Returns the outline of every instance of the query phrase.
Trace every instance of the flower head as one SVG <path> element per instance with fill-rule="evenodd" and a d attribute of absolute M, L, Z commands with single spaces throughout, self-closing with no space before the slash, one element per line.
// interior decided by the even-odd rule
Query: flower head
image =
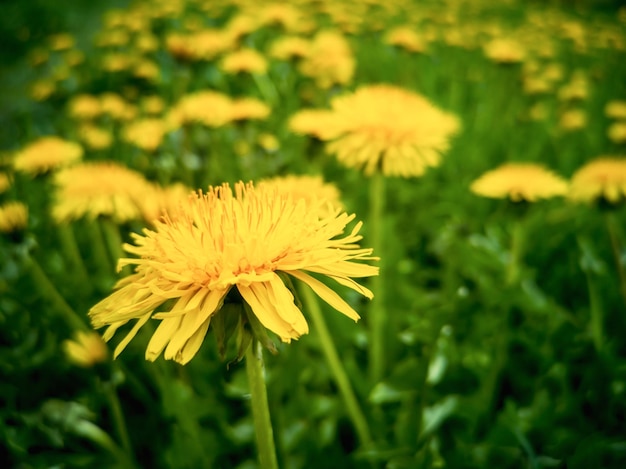
<path fill-rule="evenodd" d="M 356 64 L 349 44 L 345 38 L 339 33 L 331 31 L 321 31 L 313 38 L 307 55 L 304 59 L 299 68 L 300 72 L 304 75 L 313 78 L 318 86 L 325 89 L 329 88 L 335 84 L 344 85 L 350 82 L 353 77 Z"/>
<path fill-rule="evenodd" d="M 605 105 L 605 115 L 610 118 L 617 119 L 626 119 L 626 101 L 622 100 L 612 100 Z"/>
<path fill-rule="evenodd" d="M 21 202 L 17 201 L 8 202 L 0 206 L 0 232 L 9 233 L 20 231 L 26 228 L 28 220 L 28 207 Z"/>
<path fill-rule="evenodd" d="M 292 130 L 301 133 L 310 133 L 323 140 L 329 141 L 327 152 L 336 154 L 339 161 L 347 166 L 363 168 L 368 175 L 381 170 L 385 175 L 408 177 L 421 175 L 427 167 L 439 165 L 442 152 L 448 151 L 450 137 L 460 129 L 460 123 L 457 117 L 439 109 L 424 97 L 410 91 L 389 85 L 363 86 L 354 93 L 334 98 L 331 103 L 332 111 L 309 110 L 296 114 L 290 124 Z"/>
<path fill-rule="evenodd" d="M 145 118 L 133 122 L 127 125 L 124 130 L 123 135 L 124 140 L 146 151 L 155 151 L 161 144 L 168 129 L 165 121 L 157 118 Z"/>
<path fill-rule="evenodd" d="M 187 201 L 155 224 L 155 230 L 144 229 L 143 234 L 133 234 L 134 244 L 124 244 L 125 251 L 138 257 L 121 259 L 118 266 L 135 265 L 135 272 L 117 283 L 115 292 L 94 306 L 88 313 L 95 328 L 108 326 L 103 338 L 110 339 L 118 328 L 132 320 L 138 320 L 115 350 L 116 357 L 150 318 L 162 320 L 147 346 L 146 358 L 153 361 L 164 351 L 164 357 L 185 364 L 197 353 L 213 318 L 231 293 L 237 296 L 251 312 L 253 318 L 287 343 L 308 332 L 308 325 L 285 281 L 285 274 L 305 283 L 334 308 L 356 321 L 360 317 L 339 295 L 309 273 L 326 276 L 370 298 L 372 293 L 352 279 L 378 274 L 378 268 L 354 261 L 372 260 L 371 249 L 358 248 L 360 222 L 345 236 L 344 229 L 355 217 L 338 210 L 323 218 L 303 200 L 268 187 L 258 187 L 240 182 L 232 190 L 227 184 L 192 194 Z M 154 314 L 155 310 L 167 302 L 168 306 L 165 311 Z"/>
<path fill-rule="evenodd" d="M 67 141 L 55 136 L 46 136 L 32 142 L 16 154 L 14 158 L 13 165 L 16 170 L 26 172 L 34 175 L 43 173 L 53 169 L 71 164 L 81 159 L 83 155 L 83 149 L 79 144 Z"/>
<path fill-rule="evenodd" d="M 470 190 L 478 195 L 493 198 L 507 198 L 515 202 L 534 202 L 538 200 L 566 194 L 568 186 L 566 181 L 540 165 L 532 163 L 506 163 L 495 169 L 485 173 L 471 184 Z"/>
<path fill-rule="evenodd" d="M 572 176 L 570 189 L 569 198 L 575 201 L 584 202 L 591 202 L 603 200 L 607 202 L 615 204 L 623 200 L 626 195 L 626 159 L 613 156 L 601 156 L 586 164 L 582 167 Z"/>
<path fill-rule="evenodd" d="M 64 350 L 69 361 L 78 366 L 88 368 L 106 361 L 108 357 L 108 350 L 106 345 L 101 336 L 93 332 L 85 332 L 81 331 L 76 333 L 75 340 L 66 340 L 63 344 Z"/>
<path fill-rule="evenodd" d="M 524 60 L 526 53 L 525 49 L 521 45 L 520 43 L 512 39 L 502 38 L 498 38 L 491 41 L 485 45 L 484 50 L 486 57 L 497 63 L 518 63 Z"/>
<path fill-rule="evenodd" d="M 232 52 L 225 56 L 221 62 L 221 68 L 224 72 L 232 74 L 243 72 L 263 74 L 266 73 L 268 65 L 266 60 L 260 53 L 253 49 L 243 49 Z"/>

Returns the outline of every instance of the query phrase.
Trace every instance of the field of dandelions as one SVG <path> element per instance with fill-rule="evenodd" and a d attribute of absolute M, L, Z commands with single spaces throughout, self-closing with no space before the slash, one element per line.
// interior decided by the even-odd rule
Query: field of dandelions
<path fill-rule="evenodd" d="M 0 141 L 0 466 L 10 468 L 524 468 L 626 468 L 626 7 L 600 10 L 552 7 L 543 2 L 468 0 L 422 1 L 302 0 L 272 3 L 247 0 L 143 0 L 113 8 L 75 28 L 42 35 L 23 27 L 17 32 L 28 53 L 12 66 L 20 72 L 3 85 Z"/>

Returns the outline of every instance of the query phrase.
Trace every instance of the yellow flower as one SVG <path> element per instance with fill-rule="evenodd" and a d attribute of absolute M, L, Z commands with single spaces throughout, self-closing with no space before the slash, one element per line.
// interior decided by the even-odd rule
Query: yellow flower
<path fill-rule="evenodd" d="M 626 121 L 617 121 L 610 125 L 607 131 L 607 135 L 612 142 L 620 144 L 622 143 L 626 143 Z"/>
<path fill-rule="evenodd" d="M 223 71 L 230 74 L 234 74 L 242 72 L 263 74 L 266 73 L 268 65 L 266 60 L 258 51 L 251 49 L 241 49 L 225 56 L 221 62 L 220 66 Z"/>
<path fill-rule="evenodd" d="M 493 198 L 507 198 L 515 202 L 525 201 L 530 202 L 567 194 L 568 186 L 566 181 L 540 165 L 532 163 L 505 163 L 499 167 L 484 174 L 471 184 L 470 190 L 478 195 Z"/>
<path fill-rule="evenodd" d="M 154 220 L 158 219 L 167 213 L 174 213 L 179 205 L 187 201 L 192 190 L 182 184 L 178 183 L 166 187 L 162 187 L 151 183 L 149 188 L 137 203 L 138 206 L 144 220 L 152 224 Z"/>
<path fill-rule="evenodd" d="M 9 233 L 20 231 L 26 228 L 28 220 L 28 207 L 21 202 L 17 201 L 7 202 L 0 206 L 0 232 Z"/>
<path fill-rule="evenodd" d="M 584 202 L 592 202 L 602 199 L 611 203 L 616 203 L 622 200 L 626 195 L 626 159 L 613 156 L 601 156 L 586 164 L 577 171 L 572 177 L 569 194 L 569 198 L 575 201 Z"/>
<path fill-rule="evenodd" d="M 132 144 L 145 151 L 155 151 L 161 144 L 167 131 L 166 123 L 162 120 L 157 118 L 144 118 L 128 124 L 124 129 L 122 135 L 124 140 Z"/>
<path fill-rule="evenodd" d="M 119 120 L 126 120 L 131 119 L 135 116 L 136 112 L 132 105 L 123 99 L 119 94 L 108 92 L 103 94 L 99 97 L 102 113 L 109 116 L 114 119 Z"/>
<path fill-rule="evenodd" d="M 559 127 L 564 130 L 568 131 L 579 130 L 584 128 L 587 124 L 587 118 L 586 114 L 583 110 L 579 109 L 570 109 L 562 113 L 559 120 Z"/>
<path fill-rule="evenodd" d="M 288 60 L 296 58 L 301 58 L 307 56 L 308 53 L 311 46 L 309 41 L 303 38 L 294 36 L 290 36 L 286 37 L 283 37 L 276 40 L 272 43 L 268 53 L 270 57 L 280 60 Z"/>
<path fill-rule="evenodd" d="M 276 136 L 272 134 L 268 133 L 262 133 L 258 135 L 257 141 L 261 148 L 268 152 L 272 152 L 277 151 L 280 147 L 280 143 Z"/>
<path fill-rule="evenodd" d="M 284 282 L 285 274 L 305 283 L 334 308 L 356 321 L 360 316 L 340 296 L 308 272 L 328 277 L 370 298 L 372 293 L 352 279 L 377 275 L 379 268 L 353 261 L 373 260 L 371 250 L 358 248 L 360 222 L 345 236 L 344 229 L 355 217 L 339 211 L 321 219 L 303 200 L 276 191 L 238 182 L 233 191 L 227 184 L 210 188 L 207 193 L 195 193 L 173 213 L 155 222 L 155 230 L 144 229 L 143 235 L 133 234 L 134 244 L 124 244 L 125 251 L 138 257 L 121 259 L 117 267 L 136 265 L 134 273 L 118 282 L 115 292 L 95 305 L 88 313 L 95 328 L 109 326 L 103 337 L 108 341 L 119 328 L 130 321 L 138 320 L 114 351 L 116 357 L 150 318 L 162 320 L 147 346 L 146 359 L 154 360 L 164 351 L 164 357 L 185 364 L 198 352 L 212 318 L 221 308 L 228 295 L 248 305 L 253 315 L 263 326 L 276 334 L 286 343 L 308 332 L 307 322 L 294 302 L 294 296 Z M 166 303 L 170 306 L 164 311 L 154 314 L 155 309 Z"/>
<path fill-rule="evenodd" d="M 101 104 L 98 98 L 94 96 L 86 94 L 82 94 L 76 96 L 69 101 L 68 106 L 68 112 L 71 118 L 88 120 L 99 116 L 102 112 Z"/>
<path fill-rule="evenodd" d="M 63 344 L 63 348 L 69 361 L 78 366 L 88 368 L 106 361 L 108 357 L 108 350 L 106 344 L 99 335 L 93 332 L 86 332 L 80 331 L 75 334 L 75 340 L 66 340 Z"/>
<path fill-rule="evenodd" d="M 75 45 L 75 40 L 71 34 L 67 33 L 60 33 L 49 37 L 49 46 L 51 50 L 58 51 L 70 49 Z"/>
<path fill-rule="evenodd" d="M 614 100 L 607 103 L 605 107 L 605 115 L 610 118 L 617 119 L 626 119 L 626 101 Z"/>
<path fill-rule="evenodd" d="M 5 173 L 0 172 L 0 194 L 4 192 L 10 187 L 11 187 L 12 181 L 11 183 L 11 178 Z"/>
<path fill-rule="evenodd" d="M 392 29 L 385 34 L 383 41 L 387 44 L 405 49 L 410 52 L 423 53 L 426 49 L 426 45 L 424 40 L 409 26 L 400 26 Z"/>
<path fill-rule="evenodd" d="M 141 219 L 141 212 L 140 205 L 142 201 L 151 190 L 151 186 L 140 173 L 114 162 L 88 162 L 59 171 L 55 176 L 54 181 L 56 187 L 55 200 L 52 210 L 53 218 L 60 223 L 79 219 L 83 217 L 94 218 L 101 216 L 107 216 L 118 222 Z"/>
<path fill-rule="evenodd" d="M 524 60 L 526 52 L 520 43 L 515 40 L 506 38 L 498 38 L 492 40 L 484 46 L 484 52 L 487 58 L 488 58 L 495 62 L 502 63 L 518 63 Z"/>
<path fill-rule="evenodd" d="M 26 172 L 34 175 L 44 173 L 50 170 L 77 162 L 83 157 L 83 149 L 79 144 L 67 141 L 55 136 L 42 137 L 28 145 L 16 154 L 14 158 L 13 165 L 16 170 Z"/>
<path fill-rule="evenodd" d="M 39 101 L 43 101 L 50 97 L 56 90 L 56 85 L 54 81 L 44 79 L 36 81 L 32 84 L 30 91 L 30 95 L 34 100 Z"/>
<path fill-rule="evenodd" d="M 331 102 L 332 111 L 302 111 L 294 116 L 289 127 L 299 133 L 310 133 L 323 140 L 329 141 L 326 151 L 336 154 L 339 161 L 350 167 L 364 168 L 365 174 L 369 175 L 381 170 L 385 175 L 408 177 L 419 176 L 430 166 L 435 166 L 439 164 L 442 153 L 448 150 L 450 137 L 460 129 L 460 123 L 457 117 L 439 109 L 422 96 L 407 90 L 389 85 L 372 85 L 362 87 L 353 93 L 334 98 Z"/>
<path fill-rule="evenodd" d="M 325 89 L 329 88 L 335 84 L 344 85 L 350 82 L 353 77 L 356 64 L 349 44 L 345 38 L 339 33 L 331 31 L 320 31 L 313 39 L 308 53 L 299 67 L 300 72 L 305 76 L 313 78 L 318 86 Z"/>
<path fill-rule="evenodd" d="M 112 144 L 113 138 L 112 134 L 106 130 L 90 124 L 85 124 L 79 128 L 79 136 L 81 140 L 89 149 L 98 150 L 109 148 Z"/>
<path fill-rule="evenodd" d="M 157 95 L 153 95 L 151 96 L 147 96 L 143 98 L 141 103 L 141 107 L 144 113 L 151 115 L 157 115 L 162 114 L 165 109 L 165 104 L 164 99 Z"/>
<path fill-rule="evenodd" d="M 160 77 L 160 68 L 154 61 L 146 59 L 141 59 L 135 66 L 133 72 L 134 76 L 140 78 L 150 81 L 158 81 Z"/>
<path fill-rule="evenodd" d="M 264 103 L 255 98 L 240 98 L 232 101 L 231 112 L 232 120 L 239 121 L 239 120 L 264 119 L 270 114 L 270 108 Z"/>

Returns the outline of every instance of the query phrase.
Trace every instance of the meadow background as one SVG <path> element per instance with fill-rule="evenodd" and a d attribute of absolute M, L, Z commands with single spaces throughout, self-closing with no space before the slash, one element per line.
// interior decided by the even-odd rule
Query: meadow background
<path fill-rule="evenodd" d="M 317 329 L 288 345 L 278 343 L 277 355 L 266 354 L 267 387 L 280 467 L 289 468 L 427 468 L 626 468 L 626 291 L 621 277 L 626 260 L 623 205 L 608 211 L 594 204 L 576 204 L 563 197 L 523 205 L 480 197 L 469 190 L 472 180 L 508 161 L 538 162 L 567 179 L 586 163 L 602 155 L 626 156 L 626 136 L 610 130 L 620 119 L 606 114 L 607 103 L 626 100 L 626 8 L 618 2 L 428 1 L 298 1 L 276 4 L 247 1 L 150 1 L 88 3 L 9 2 L 0 22 L 3 43 L 0 100 L 0 169 L 8 182 L 0 194 L 0 206 L 17 201 L 28 207 L 28 222 L 5 226 L 0 238 L 0 456 L 3 467 L 34 468 L 106 467 L 255 468 L 257 464 L 244 363 L 221 360 L 211 332 L 197 355 L 186 367 L 161 359 L 146 363 L 144 353 L 150 330 L 141 331 L 115 362 L 108 357 L 78 367 L 63 345 L 88 323 L 87 310 L 112 291 L 119 247 L 107 242 L 112 229 L 126 242 L 147 223 L 140 220 L 117 222 L 114 217 L 81 218 L 60 224 L 51 216 L 57 190 L 52 172 L 36 175 L 14 168 L 15 155 L 40 137 L 53 135 L 82 145 L 85 161 L 116 161 L 164 188 L 180 182 L 193 189 L 289 174 L 319 174 L 339 188 L 346 210 L 364 222 L 362 246 L 368 247 L 369 180 L 360 170 L 342 167 L 319 140 L 290 131 L 289 120 L 299 109 L 328 107 L 333 97 L 367 84 L 387 83 L 420 93 L 461 120 L 462 128 L 439 164 L 416 178 L 387 178 L 380 253 L 382 294 L 370 302 L 341 290 L 363 319 L 356 324 L 327 307 L 323 310 L 334 341 L 366 418 L 372 441 L 362 444 L 323 355 Z M 258 99 L 272 110 L 264 117 L 171 128 L 166 125 L 169 113 L 185 95 L 204 90 Z M 326 77 L 316 76 L 334 54 L 320 53 L 317 67 L 305 74 L 298 58 L 273 56 L 272 44 L 288 35 L 310 40 L 323 30 L 333 30 L 344 39 L 350 53 L 329 66 Z M 377 300 L 386 314 L 384 376 L 374 381 L 368 373 L 368 311 Z M 243 46 L 258 51 L 268 64 L 264 72 L 228 72 L 221 61 L 230 51 Z M 225 46 L 202 42 L 201 31 L 228 31 L 238 38 Z M 502 55 L 488 56 L 488 43 L 503 38 L 514 43 Z M 145 118 L 160 123 L 136 135 L 127 130 Z M 112 92 L 116 105 L 103 112 L 100 102 Z M 399 26 L 405 29 L 403 42 L 389 35 Z M 66 242 L 70 231 L 80 259 Z M 352 73 L 335 74 L 353 62 Z"/>

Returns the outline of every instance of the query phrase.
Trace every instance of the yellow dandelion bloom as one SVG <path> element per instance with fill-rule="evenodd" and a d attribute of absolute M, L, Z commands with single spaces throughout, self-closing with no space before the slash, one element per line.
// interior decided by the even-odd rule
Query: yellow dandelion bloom
<path fill-rule="evenodd" d="M 231 119 L 235 121 L 244 120 L 255 120 L 264 119 L 270 115 L 270 108 L 263 102 L 255 98 L 240 98 L 232 101 L 231 112 Z"/>
<path fill-rule="evenodd" d="M 601 156 L 586 164 L 575 172 L 571 180 L 569 198 L 575 201 L 584 202 L 592 202 L 602 200 L 608 201 L 610 203 L 616 203 L 624 199 L 626 195 L 626 158 L 611 156 Z"/>
<path fill-rule="evenodd" d="M 243 13 L 239 13 L 230 19 L 225 28 L 224 32 L 234 41 L 236 41 L 258 29 L 259 25 L 255 16 Z"/>
<path fill-rule="evenodd" d="M 473 182 L 470 187 L 471 191 L 478 195 L 491 198 L 503 198 L 518 202 L 524 201 L 529 202 L 565 195 L 568 189 L 568 184 L 564 179 L 540 165 L 532 163 L 506 163 L 495 169 L 487 172 Z"/>
<path fill-rule="evenodd" d="M 103 114 L 107 115 L 116 120 L 128 120 L 133 118 L 136 114 L 136 112 L 132 105 L 119 95 L 115 93 L 109 92 L 99 96 L 101 110 Z"/>
<path fill-rule="evenodd" d="M 566 131 L 570 131 L 579 130 L 585 128 L 587 124 L 587 116 L 584 110 L 578 109 L 570 109 L 562 113 L 559 120 L 559 127 Z"/>
<path fill-rule="evenodd" d="M 34 100 L 39 101 L 43 101 L 50 97 L 56 90 L 56 85 L 54 81 L 45 79 L 36 81 L 32 85 L 30 91 L 30 95 Z"/>
<path fill-rule="evenodd" d="M 77 162 L 83 157 L 83 148 L 78 144 L 73 142 L 67 141 L 55 136 L 42 137 L 26 146 L 14 156 L 13 165 L 16 170 L 26 172 L 34 175 L 44 173 L 51 170 Z"/>
<path fill-rule="evenodd" d="M 605 107 L 605 115 L 610 118 L 617 119 L 626 119 L 626 101 L 618 100 L 614 100 L 607 103 Z"/>
<path fill-rule="evenodd" d="M 94 125 L 86 124 L 79 128 L 79 138 L 89 149 L 98 150 L 109 148 L 113 141 L 113 135 L 108 131 Z"/>
<path fill-rule="evenodd" d="M 386 33 L 382 41 L 390 45 L 402 48 L 410 52 L 423 53 L 426 49 L 426 43 L 414 30 L 414 29 L 408 26 L 400 26 L 392 29 Z"/>
<path fill-rule="evenodd" d="M 354 261 L 373 260 L 371 249 L 358 248 L 360 222 L 347 235 L 343 232 L 355 216 L 339 211 L 321 219 L 303 200 L 276 191 L 238 182 L 232 190 L 227 184 L 210 188 L 207 193 L 195 193 L 175 212 L 156 222 L 154 230 L 144 229 L 143 235 L 133 234 L 134 244 L 124 244 L 125 251 L 138 257 L 121 259 L 118 266 L 135 265 L 135 272 L 117 283 L 115 292 L 95 305 L 89 312 L 94 328 L 108 326 L 103 338 L 108 341 L 120 327 L 136 319 L 135 324 L 114 351 L 116 357 L 150 318 L 161 320 L 147 347 L 145 359 L 154 360 L 164 351 L 164 357 L 185 364 L 197 353 L 207 332 L 213 315 L 219 311 L 229 292 L 239 296 L 263 326 L 288 342 L 308 332 L 308 323 L 295 303 L 293 295 L 280 276 L 286 274 L 307 284 L 324 300 L 340 312 L 355 320 L 360 319 L 355 310 L 336 293 L 309 273 L 329 277 L 371 299 L 372 293 L 352 279 L 377 275 L 379 268 Z M 167 302 L 171 306 L 165 311 L 154 314 L 155 309 Z"/>
<path fill-rule="evenodd" d="M 28 207 L 21 202 L 17 201 L 7 202 L 0 206 L 0 232 L 5 233 L 10 233 L 22 230 L 26 228 L 28 220 Z"/>
<path fill-rule="evenodd" d="M 487 43 L 484 47 L 485 56 L 491 60 L 498 63 L 518 63 L 523 61 L 526 55 L 526 51 L 522 45 L 516 40 L 507 38 L 497 38 Z"/>
<path fill-rule="evenodd" d="M 54 183 L 56 188 L 55 195 L 55 200 L 52 210 L 53 217 L 58 223 L 67 222 L 85 217 L 90 218 L 96 218 L 100 216 L 107 216 L 118 222 L 141 219 L 140 203 L 145 196 L 150 193 L 151 187 L 143 175 L 120 164 L 112 162 L 89 162 L 64 169 L 55 174 Z"/>
<path fill-rule="evenodd" d="M 610 125 L 607 131 L 607 135 L 612 142 L 620 144 L 626 143 L 626 121 L 617 121 Z"/>
<path fill-rule="evenodd" d="M 137 203 L 142 214 L 143 219 L 149 223 L 153 223 L 153 221 L 159 219 L 167 213 L 175 213 L 179 205 L 187 201 L 192 190 L 182 184 L 179 183 L 163 187 L 154 184 L 150 184 L 150 188 Z"/>
<path fill-rule="evenodd" d="M 0 194 L 6 191 L 7 189 L 11 187 L 12 181 L 11 183 L 11 178 L 5 173 L 0 173 Z"/>
<path fill-rule="evenodd" d="M 570 101 L 585 100 L 589 94 L 589 84 L 585 74 L 578 70 L 573 76 L 570 81 L 561 87 L 558 92 L 559 99 L 563 101 Z"/>
<path fill-rule="evenodd" d="M 309 133 L 329 142 L 326 151 L 336 155 L 339 161 L 349 167 L 363 168 L 368 176 L 379 170 L 390 176 L 412 177 L 421 175 L 428 167 L 439 165 L 442 154 L 450 148 L 450 137 L 461 129 L 459 119 L 454 115 L 440 110 L 424 97 L 407 90 L 389 85 L 372 85 L 362 87 L 353 93 L 334 98 L 331 102 L 331 111 L 308 111 L 303 114 L 295 114 L 289 128 L 299 133 Z"/>
<path fill-rule="evenodd" d="M 147 59 L 143 59 L 137 62 L 133 70 L 133 74 L 135 77 L 144 79 L 150 81 L 158 81 L 160 77 L 161 72 L 159 66 L 154 61 Z"/>
<path fill-rule="evenodd" d="M 259 10 L 255 11 L 260 25 L 270 26 L 275 25 L 282 27 L 286 30 L 291 31 L 297 29 L 301 19 L 302 14 L 298 8 L 287 3 L 282 2 L 278 3 L 271 3 L 264 6 Z"/>
<path fill-rule="evenodd" d="M 266 73 L 268 65 L 266 60 L 260 53 L 253 49 L 243 49 L 233 52 L 232 52 L 224 57 L 221 62 L 220 67 L 225 73 L 235 74 L 244 72 L 262 74 Z"/>
<path fill-rule="evenodd" d="M 49 37 L 49 45 L 50 49 L 54 51 L 58 51 L 70 49 L 75 46 L 75 40 L 73 36 L 68 33 L 59 33 Z"/>
<path fill-rule="evenodd" d="M 260 133 L 257 139 L 259 146 L 268 152 L 273 152 L 277 151 L 280 147 L 280 143 L 278 139 L 275 135 L 268 133 Z"/>
<path fill-rule="evenodd" d="M 232 100 L 227 95 L 214 91 L 207 90 L 193 93 L 183 96 L 175 106 L 171 110 L 167 119 L 171 127 L 179 127 L 180 125 L 194 122 L 201 123 L 210 127 L 220 127 L 230 122 L 231 118 Z"/>
<path fill-rule="evenodd" d="M 157 118 L 144 118 L 130 123 L 123 129 L 122 136 L 125 141 L 134 145 L 143 150 L 152 152 L 156 150 L 161 144 L 168 130 L 165 121 Z"/>
<path fill-rule="evenodd" d="M 302 58 L 308 55 L 310 47 L 310 41 L 301 37 L 291 36 L 283 37 L 276 40 L 271 44 L 268 54 L 269 56 L 278 60 L 288 60 Z"/>
<path fill-rule="evenodd" d="M 74 97 L 68 102 L 68 112 L 71 118 L 82 120 L 82 119 L 87 120 L 95 118 L 102 114 L 102 110 L 99 99 L 94 96 L 86 94 L 82 94 Z"/>
<path fill-rule="evenodd" d="M 108 358 L 108 350 L 106 345 L 99 334 L 92 332 L 86 332 L 80 331 L 75 334 L 75 340 L 64 340 L 63 347 L 68 360 L 72 363 L 78 366 L 88 368 L 100 363 L 105 362 Z"/>
<path fill-rule="evenodd" d="M 166 106 L 164 101 L 161 97 L 157 95 L 143 97 L 141 104 L 141 108 L 144 113 L 151 115 L 158 115 L 163 113 Z"/>
<path fill-rule="evenodd" d="M 313 38 L 307 55 L 302 62 L 299 67 L 300 72 L 305 76 L 313 78 L 319 87 L 325 89 L 329 88 L 335 84 L 344 85 L 350 82 L 353 77 L 356 65 L 349 43 L 342 34 L 332 31 L 321 31 Z"/>

